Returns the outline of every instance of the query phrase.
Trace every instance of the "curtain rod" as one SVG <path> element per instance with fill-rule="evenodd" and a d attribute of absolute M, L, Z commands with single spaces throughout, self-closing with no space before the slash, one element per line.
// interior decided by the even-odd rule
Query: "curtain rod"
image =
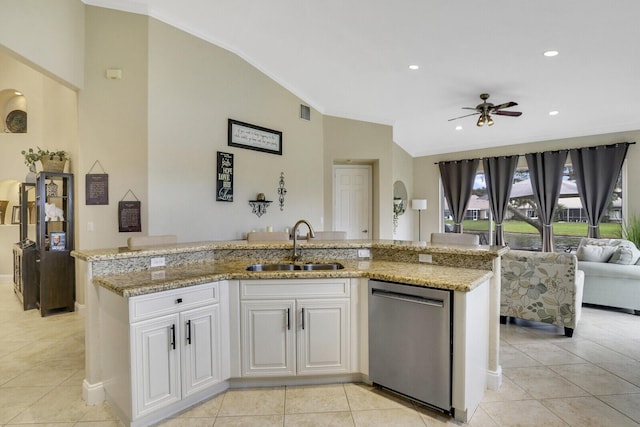
<path fill-rule="evenodd" d="M 637 143 L 635 142 L 622 142 L 610 144 L 601 145 L 585 147 L 578 147 L 563 149 L 549 151 L 529 153 L 522 154 L 518 154 L 499 156 L 490 156 L 472 159 L 451 160 L 449 161 L 434 162 L 435 166 L 441 163 L 454 162 L 468 161 L 481 160 L 488 158 L 501 157 L 521 156 L 525 156 L 528 154 L 537 154 L 541 153 L 548 152 L 554 153 L 562 151 L 568 151 L 580 149 L 590 149 L 604 147 L 611 147 L 620 144 L 634 145 Z"/>

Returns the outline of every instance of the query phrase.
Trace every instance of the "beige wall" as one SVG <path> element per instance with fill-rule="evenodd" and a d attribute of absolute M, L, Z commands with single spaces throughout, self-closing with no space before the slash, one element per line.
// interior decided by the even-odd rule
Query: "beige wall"
<path fill-rule="evenodd" d="M 332 197 L 333 177 L 333 165 L 351 162 L 357 164 L 371 164 L 373 168 L 373 222 L 374 234 L 371 238 L 391 239 L 393 232 L 392 216 L 393 184 L 393 153 L 392 130 L 390 126 L 358 121 L 329 116 L 325 116 L 324 121 L 324 180 L 326 190 L 324 196 L 324 211 L 326 228 L 331 230 L 333 201 Z"/>
<path fill-rule="evenodd" d="M 411 209 L 411 199 L 418 198 L 414 196 L 413 173 L 413 159 L 406 151 L 396 144 L 392 145 L 392 155 L 393 163 L 392 168 L 393 182 L 402 181 L 406 187 L 408 198 L 405 213 L 399 216 L 398 221 L 398 226 L 393 236 L 394 240 L 417 240 L 418 236 L 414 230 L 417 230 L 417 212 Z"/>
<path fill-rule="evenodd" d="M 17 206 L 19 202 L 18 195 L 19 183 L 24 181 L 28 171 L 20 151 L 38 147 L 53 150 L 64 150 L 70 153 L 71 160 L 67 166 L 67 171 L 75 172 L 78 158 L 78 139 L 77 130 L 78 126 L 77 95 L 75 91 L 26 65 L 4 51 L 0 51 L 0 91 L 6 89 L 16 89 L 23 93 L 27 102 L 27 133 L 17 134 L 0 132 L 0 144 L 2 151 L 0 158 L 0 200 L 8 200 L 9 204 L 4 225 L 0 225 L 0 275 L 10 275 L 12 271 L 12 244 L 19 241 L 19 226 L 11 224 L 11 214 L 13 206 Z M 33 225 L 30 229 L 29 238 L 36 239 Z M 38 171 L 42 167 L 38 164 Z"/>
<path fill-rule="evenodd" d="M 151 19 L 149 33 L 149 228 L 150 234 L 177 234 L 181 241 L 242 239 L 251 229 L 264 230 L 268 225 L 279 231 L 291 226 L 300 218 L 308 219 L 317 230 L 322 230 L 323 158 L 323 116 L 312 109 L 310 122 L 299 118 L 301 100 L 236 55 L 160 22 Z M 253 124 L 282 132 L 283 155 L 279 155 L 228 146 L 228 118 Z M 232 153 L 234 157 L 234 199 L 233 203 L 216 201 L 216 151 Z M 252 213 L 248 201 L 255 199 L 258 193 L 263 193 L 273 202 L 265 215 L 259 217 Z M 286 193 L 282 211 L 279 205 L 277 191 L 281 172 L 284 173 Z"/>
<path fill-rule="evenodd" d="M 81 143 L 77 180 L 78 197 L 77 216 L 79 230 L 76 246 L 85 249 L 125 246 L 127 237 L 136 234 L 146 234 L 148 227 L 148 193 L 147 148 L 148 132 L 147 87 L 148 17 L 93 7 L 86 7 L 86 18 L 85 87 L 79 94 L 79 131 Z M 118 233 L 118 202 L 123 199 L 130 189 L 142 203 L 142 233 Z M 85 205 L 85 173 L 102 173 L 102 167 L 109 176 L 109 205 Z M 122 69 L 122 80 L 112 80 L 105 77 L 106 69 Z M 102 165 L 91 169 L 96 160 Z M 132 195 L 128 194 L 125 200 L 135 200 Z"/>
<path fill-rule="evenodd" d="M 503 155 L 524 154 L 534 152 L 611 144 L 619 142 L 631 142 L 640 141 L 640 131 L 634 131 L 545 141 L 479 150 L 453 153 L 434 156 L 427 156 L 414 159 L 414 182 L 416 193 L 425 195 L 429 202 L 428 210 L 423 213 L 423 234 L 439 231 L 442 210 L 440 204 L 440 177 L 438 167 L 435 163 L 439 161 L 478 158 Z M 623 203 L 624 210 L 623 215 L 631 213 L 640 214 L 640 200 L 633 186 L 640 181 L 640 146 L 636 144 L 630 147 L 623 170 L 624 174 Z"/>
<path fill-rule="evenodd" d="M 0 5 L 0 45 L 19 56 L 21 60 L 41 72 L 74 88 L 82 88 L 84 83 L 84 4 L 79 0 L 1 0 Z"/>

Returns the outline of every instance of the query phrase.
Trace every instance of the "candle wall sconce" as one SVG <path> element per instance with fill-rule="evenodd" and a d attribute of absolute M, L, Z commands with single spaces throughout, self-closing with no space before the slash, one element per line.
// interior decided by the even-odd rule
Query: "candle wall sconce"
<path fill-rule="evenodd" d="M 260 217 L 267 212 L 267 207 L 273 202 L 266 199 L 264 193 L 259 193 L 256 198 L 256 200 L 250 200 L 249 203 L 252 209 L 252 213 L 256 214 L 259 218 Z"/>

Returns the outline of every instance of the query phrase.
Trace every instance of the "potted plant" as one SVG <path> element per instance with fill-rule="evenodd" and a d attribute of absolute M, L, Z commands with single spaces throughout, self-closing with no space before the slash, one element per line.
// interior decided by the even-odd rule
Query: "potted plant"
<path fill-rule="evenodd" d="M 21 152 L 24 157 L 24 162 L 29 168 L 30 172 L 35 173 L 35 165 L 39 160 L 42 164 L 43 171 L 52 172 L 63 172 L 65 164 L 68 158 L 67 153 L 62 150 L 54 151 L 44 150 L 37 146 L 37 150 L 30 148 Z"/>

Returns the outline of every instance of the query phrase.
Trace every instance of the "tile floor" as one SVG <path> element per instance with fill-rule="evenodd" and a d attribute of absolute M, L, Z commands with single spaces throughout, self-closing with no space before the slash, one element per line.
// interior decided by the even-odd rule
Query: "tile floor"
<path fill-rule="evenodd" d="M 499 391 L 488 391 L 469 426 L 638 426 L 640 422 L 640 316 L 585 307 L 582 320 L 572 338 L 566 338 L 555 327 L 520 323 L 501 326 L 501 362 L 504 372 L 504 383 Z M 109 427 L 119 425 L 107 405 L 86 406 L 81 398 L 81 383 L 84 376 L 84 357 L 83 318 L 76 313 L 67 313 L 41 318 L 35 310 L 24 312 L 12 292 L 12 285 L 1 282 L 0 287 L 0 426 Z M 361 384 L 339 384 L 313 387 L 285 387 L 228 391 L 160 424 L 166 426 L 412 426 L 430 427 L 459 424 L 430 410 Z"/>

